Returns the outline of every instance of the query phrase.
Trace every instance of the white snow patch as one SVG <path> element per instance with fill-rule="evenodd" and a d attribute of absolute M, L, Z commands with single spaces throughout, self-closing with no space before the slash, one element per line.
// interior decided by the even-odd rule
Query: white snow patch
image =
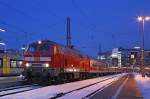
<path fill-rule="evenodd" d="M 135 75 L 135 79 L 137 82 L 137 83 L 142 95 L 143 95 L 144 99 L 150 99 L 150 77 L 144 76 L 146 77 L 142 77 L 141 74 L 133 74 Z"/>
<path fill-rule="evenodd" d="M 91 92 L 92 92 L 98 88 L 99 88 L 111 82 L 112 81 L 117 80 L 118 77 L 121 77 L 126 74 L 116 74 L 118 75 L 113 75 L 101 77 L 91 79 L 80 81 L 74 82 L 58 85 L 53 85 L 45 87 L 32 90 L 28 91 L 15 94 L 6 96 L 0 97 L 0 99 L 48 99 L 55 96 L 59 93 L 63 93 L 68 92 L 72 90 L 80 88 L 84 86 L 88 86 L 86 85 L 92 84 L 96 82 L 101 81 L 105 79 L 111 78 L 112 77 L 117 76 L 117 77 L 113 79 L 106 82 L 104 82 L 98 85 L 84 89 L 79 92 L 78 91 L 73 94 L 75 95 L 67 98 L 69 99 L 70 97 L 70 99 L 74 98 L 79 99 L 82 95 L 82 97 L 90 93 Z M 69 93 L 68 96 L 70 96 Z M 79 98 L 77 97 L 78 95 L 79 97 Z"/>

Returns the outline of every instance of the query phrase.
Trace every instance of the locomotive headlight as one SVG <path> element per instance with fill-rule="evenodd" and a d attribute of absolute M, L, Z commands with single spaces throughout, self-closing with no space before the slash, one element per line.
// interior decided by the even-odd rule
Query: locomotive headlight
<path fill-rule="evenodd" d="M 49 67 L 49 65 L 50 64 L 46 63 L 45 62 L 44 67 Z"/>
<path fill-rule="evenodd" d="M 21 61 L 19 61 L 19 65 L 22 65 L 23 62 Z"/>
<path fill-rule="evenodd" d="M 25 65 L 26 67 L 30 67 L 32 65 L 30 63 L 26 63 Z"/>

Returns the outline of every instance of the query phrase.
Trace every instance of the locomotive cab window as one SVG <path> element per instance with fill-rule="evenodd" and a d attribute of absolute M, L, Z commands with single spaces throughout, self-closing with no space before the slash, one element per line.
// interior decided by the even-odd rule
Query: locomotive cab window
<path fill-rule="evenodd" d="M 29 45 L 29 47 L 27 51 L 31 52 L 38 51 L 49 51 L 50 49 L 49 45 L 43 44 L 31 44 L 33 45 Z"/>

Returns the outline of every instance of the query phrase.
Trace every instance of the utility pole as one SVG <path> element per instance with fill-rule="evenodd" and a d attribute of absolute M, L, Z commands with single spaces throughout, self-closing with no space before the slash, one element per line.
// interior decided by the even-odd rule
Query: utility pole
<path fill-rule="evenodd" d="M 73 48 L 72 47 L 71 43 L 71 39 L 70 26 L 70 17 L 67 17 L 67 39 L 66 43 L 67 47 Z"/>
<path fill-rule="evenodd" d="M 140 16 L 137 18 L 139 22 L 142 22 L 142 32 L 141 30 L 142 34 L 141 37 L 142 35 L 142 41 L 141 44 L 142 42 L 141 47 L 141 72 L 143 77 L 145 77 L 144 67 L 145 69 L 144 60 L 144 27 L 145 21 L 150 21 L 150 17 L 148 16 Z"/>
<path fill-rule="evenodd" d="M 144 26 L 145 20 L 142 20 L 142 42 L 141 55 L 141 62 L 142 68 L 141 66 L 142 73 L 144 73 L 143 69 L 144 71 Z"/>

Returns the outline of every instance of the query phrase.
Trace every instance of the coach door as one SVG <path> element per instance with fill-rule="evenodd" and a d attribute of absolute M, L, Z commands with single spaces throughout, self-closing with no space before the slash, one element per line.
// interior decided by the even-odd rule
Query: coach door
<path fill-rule="evenodd" d="M 9 75 L 10 73 L 10 57 L 8 56 L 3 56 L 3 74 L 5 75 Z"/>

